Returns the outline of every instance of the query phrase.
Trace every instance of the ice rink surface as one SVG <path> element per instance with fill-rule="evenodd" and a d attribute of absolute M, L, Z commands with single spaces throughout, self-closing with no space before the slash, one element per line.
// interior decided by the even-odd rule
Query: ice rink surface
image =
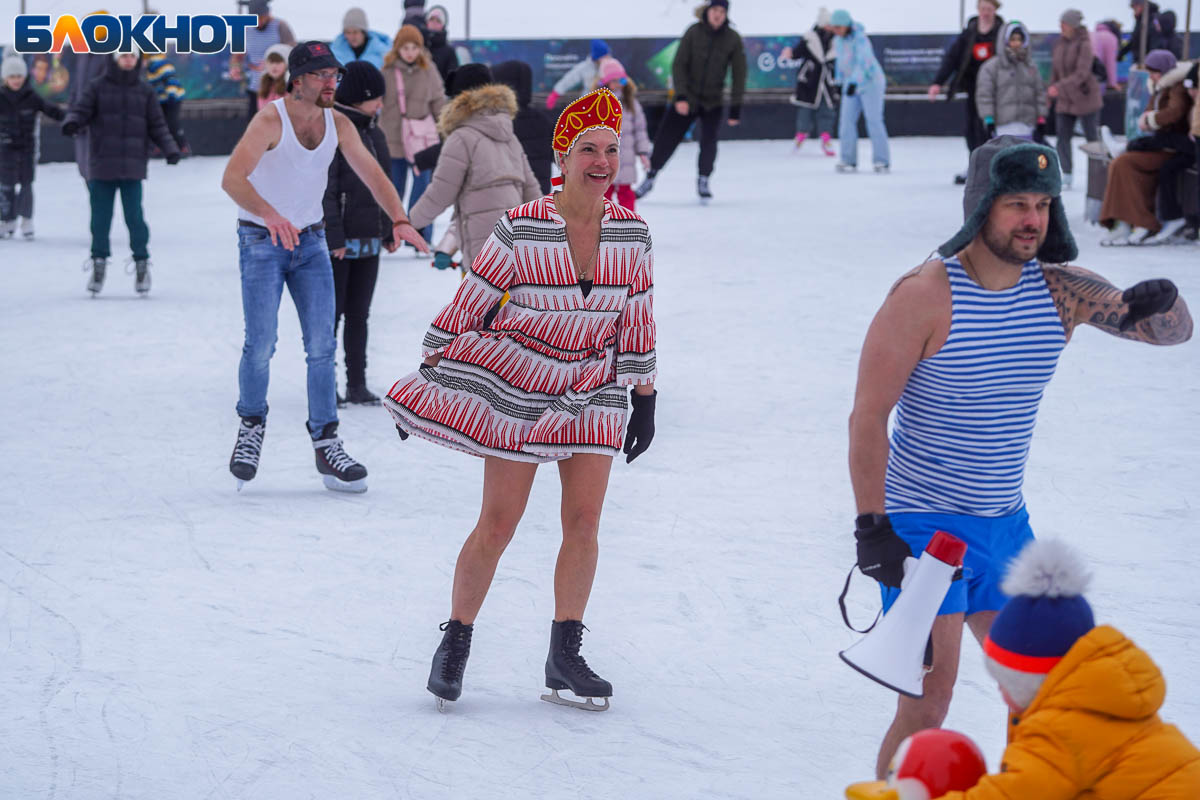
<path fill-rule="evenodd" d="M 283 300 L 260 475 L 239 494 L 226 467 L 235 436 L 236 371 L 243 335 L 233 205 L 218 188 L 224 158 L 152 163 L 146 192 L 155 288 L 140 300 L 120 265 L 129 247 L 121 220 L 114 222 L 114 261 L 102 296 L 89 300 L 80 266 L 89 246 L 87 194 L 73 164 L 41 165 L 36 182 L 38 241 L 1 241 L 0 336 L 6 344 L 0 414 L 6 421 L 0 473 L 0 798 L 101 798 L 838 798 L 847 782 L 868 778 L 896 697 L 847 668 L 836 653 L 857 639 L 839 620 L 835 598 L 854 559 L 846 429 L 862 335 L 891 283 L 959 228 L 962 192 L 949 180 L 966 162 L 961 139 L 895 139 L 892 175 L 834 175 L 832 158 L 792 153 L 790 141 L 722 143 L 709 208 L 695 203 L 695 145 L 683 145 L 639 208 L 655 236 L 660 375 L 656 440 L 635 464 L 615 463 L 602 525 L 600 567 L 586 619 L 585 656 L 615 687 L 612 710 L 594 715 L 539 702 L 552 611 L 551 576 L 559 538 L 557 470 L 546 465 L 478 621 L 462 699 L 440 715 L 424 683 L 448 608 L 452 565 L 478 510 L 483 462 L 415 439 L 400 443 L 383 409 L 352 407 L 340 415 L 347 450 L 371 470 L 366 495 L 333 494 L 322 487 L 305 432 L 304 356 L 292 301 Z M 1090 597 L 1099 621 L 1115 624 L 1152 655 L 1169 682 L 1163 716 L 1200 741 L 1200 645 L 1195 634 L 1200 600 L 1195 543 L 1200 524 L 1200 346 L 1148 347 L 1082 327 L 1064 353 L 1041 408 L 1025 489 L 1035 531 L 1082 547 L 1096 573 Z M 385 256 L 372 310 L 368 378 L 377 393 L 416 366 L 421 333 L 455 289 L 456 277 L 409 256 Z M 1082 223 L 1084 191 L 1066 195 L 1082 263 L 1121 286 L 1166 275 L 1200 311 L 1200 248 L 1100 249 L 1098 230 Z M 960 684 L 947 724 L 977 739 L 995 770 L 1004 744 L 1004 706 L 972 640 L 965 644 Z M 872 583 L 859 575 L 852 588 L 852 615 L 865 624 L 879 603 Z"/>

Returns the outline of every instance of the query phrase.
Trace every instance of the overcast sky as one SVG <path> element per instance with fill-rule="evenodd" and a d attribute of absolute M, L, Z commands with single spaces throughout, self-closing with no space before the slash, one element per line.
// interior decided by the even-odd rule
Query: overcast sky
<path fill-rule="evenodd" d="M 605 0 L 602 4 L 573 0 L 475 0 L 471 4 L 471 35 L 475 38 L 556 38 L 643 36 L 676 36 L 689 24 L 696 0 Z M 872 32 L 945 32 L 957 29 L 959 22 L 958 0 L 923 2 L 884 0 L 850 0 L 846 8 Z M 820 3 L 796 0 L 731 0 L 730 17 L 744 35 L 796 34 L 813 23 Z M 349 7 L 323 3 L 276 0 L 271 10 L 290 23 L 300 38 L 331 38 L 341 29 L 341 15 Z M 25 0 L 27 12 L 57 15 L 68 13 L 85 14 L 102 7 L 113 13 L 141 13 L 141 0 L 48 0 Z M 1070 5 L 1028 0 L 1005 1 L 1000 14 L 1021 20 L 1034 31 L 1058 30 L 1058 15 Z M 151 7 L 165 14 L 232 13 L 237 9 L 233 0 L 148 0 Z M 357 4 L 366 11 L 371 28 L 393 34 L 403 13 L 402 0 L 362 0 Z M 1098 20 L 1112 16 L 1129 28 L 1131 16 L 1127 0 L 1088 0 L 1078 3 L 1090 28 Z M 450 13 L 450 36 L 463 37 L 466 25 L 466 0 L 447 0 L 441 3 Z M 10 43 L 13 36 L 12 17 L 20 11 L 20 0 L 0 0 L 0 11 L 6 20 L 0 41 Z M 1176 7 L 1182 29 L 1185 1 L 1159 0 L 1165 8 Z"/>

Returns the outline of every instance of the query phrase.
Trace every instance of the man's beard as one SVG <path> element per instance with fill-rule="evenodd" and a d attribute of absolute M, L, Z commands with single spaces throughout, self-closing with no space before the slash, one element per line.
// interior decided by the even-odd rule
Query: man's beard
<path fill-rule="evenodd" d="M 335 104 L 334 97 L 327 100 L 324 98 L 323 94 L 318 94 L 316 101 L 316 105 L 321 108 L 332 108 Z"/>
<path fill-rule="evenodd" d="M 1036 228 L 1023 228 L 1006 235 L 998 234 L 989 223 L 985 223 L 982 234 L 982 238 L 985 245 L 996 257 L 1007 263 L 1015 265 L 1022 265 L 1027 261 L 1035 257 L 1045 240 L 1045 232 L 1039 235 Z M 1027 233 L 1037 235 L 1037 246 L 1032 254 L 1026 258 L 1017 249 L 1014 239 L 1016 233 Z"/>

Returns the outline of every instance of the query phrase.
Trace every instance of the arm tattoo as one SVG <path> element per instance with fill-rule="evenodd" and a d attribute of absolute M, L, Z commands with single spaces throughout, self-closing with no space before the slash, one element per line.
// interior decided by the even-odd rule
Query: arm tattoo
<path fill-rule="evenodd" d="M 1118 326 L 1130 309 L 1122 299 L 1122 291 L 1097 274 L 1076 266 L 1047 266 L 1043 268 L 1051 296 L 1058 311 L 1069 340 L 1075 325 L 1081 322 L 1089 324 L 1117 337 L 1159 345 L 1177 344 L 1191 338 L 1192 320 L 1182 297 L 1178 298 L 1172 308 L 1142 321 L 1128 330 L 1121 332 Z"/>

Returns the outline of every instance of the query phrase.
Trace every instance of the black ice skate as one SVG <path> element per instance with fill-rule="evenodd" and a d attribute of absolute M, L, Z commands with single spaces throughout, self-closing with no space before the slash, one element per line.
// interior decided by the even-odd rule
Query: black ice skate
<path fill-rule="evenodd" d="M 150 263 L 147 258 L 134 261 L 135 283 L 135 289 L 138 294 L 144 296 L 148 293 L 151 287 Z"/>
<path fill-rule="evenodd" d="M 708 176 L 699 176 L 697 180 L 697 189 L 701 205 L 706 205 L 711 201 L 713 196 L 710 189 Z"/>
<path fill-rule="evenodd" d="M 450 620 L 438 626 L 444 633 L 443 638 L 433 657 L 427 689 L 436 696 L 439 711 L 444 711 L 446 701 L 455 701 L 461 696 L 463 674 L 469 656 L 473 625 L 464 625 L 456 620 Z"/>
<path fill-rule="evenodd" d="M 348 385 L 344 401 L 346 404 L 355 405 L 366 405 L 375 406 L 380 405 L 380 398 L 369 390 L 365 385 Z"/>
<path fill-rule="evenodd" d="M 317 469 L 322 475 L 326 488 L 336 491 L 359 493 L 367 491 L 366 478 L 367 470 L 344 451 L 342 440 L 337 435 L 338 422 L 334 421 L 325 425 L 318 438 L 313 441 Z"/>
<path fill-rule="evenodd" d="M 606 711 L 609 707 L 609 698 L 612 694 L 612 686 L 591 670 L 579 652 L 584 628 L 583 622 L 576 620 L 566 620 L 552 623 L 550 648 L 545 667 L 546 685 L 553 693 L 540 696 L 545 701 L 591 711 Z M 559 690 L 568 690 L 585 701 L 561 697 Z M 603 698 L 603 705 L 596 703 L 593 698 Z"/>
<path fill-rule="evenodd" d="M 107 259 L 103 258 L 90 258 L 84 262 L 83 271 L 91 270 L 91 277 L 87 285 L 87 290 L 92 293 L 92 297 L 96 297 L 103 287 L 105 276 L 107 263 Z"/>
<path fill-rule="evenodd" d="M 240 491 L 245 482 L 251 480 L 255 477 L 261 453 L 265 428 L 265 418 L 261 416 L 250 416 L 241 418 L 234 450 L 230 460 L 230 471 L 237 480 L 237 490 Z"/>
<path fill-rule="evenodd" d="M 656 171 L 652 170 L 646 174 L 644 179 L 634 190 L 635 198 L 641 199 L 652 190 L 655 184 Z"/>

